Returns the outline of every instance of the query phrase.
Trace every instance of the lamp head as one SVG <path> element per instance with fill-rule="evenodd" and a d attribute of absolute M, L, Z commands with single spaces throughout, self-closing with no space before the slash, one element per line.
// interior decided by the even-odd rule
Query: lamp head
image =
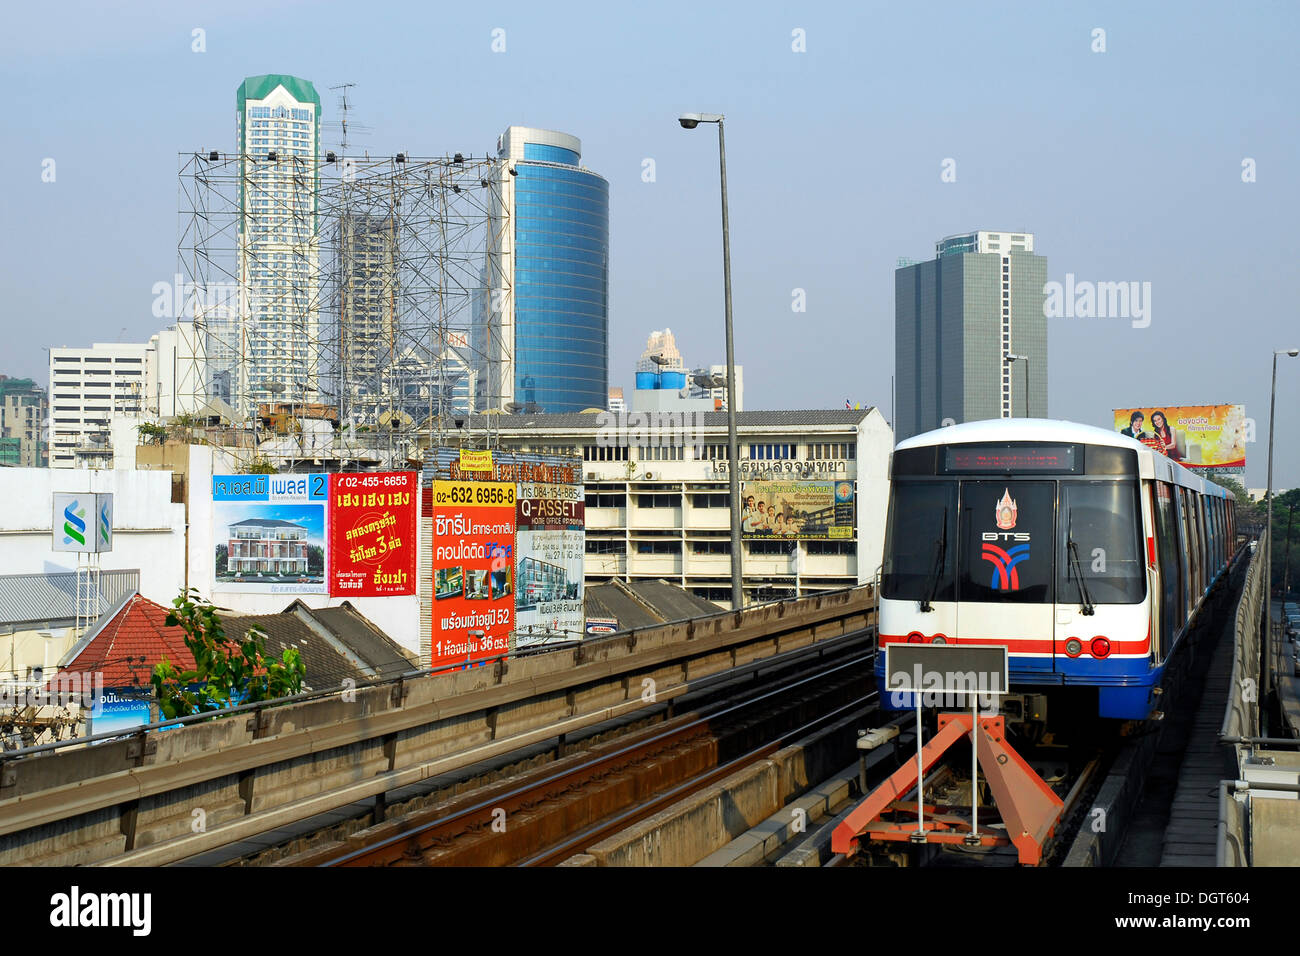
<path fill-rule="evenodd" d="M 679 118 L 679 122 L 682 127 L 686 129 L 695 129 L 699 124 L 701 116 L 697 113 L 684 113 Z"/>

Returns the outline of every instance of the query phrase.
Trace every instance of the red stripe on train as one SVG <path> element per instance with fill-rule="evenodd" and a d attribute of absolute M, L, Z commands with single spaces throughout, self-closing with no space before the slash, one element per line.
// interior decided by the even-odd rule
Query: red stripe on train
<path fill-rule="evenodd" d="M 1006 646 L 1010 653 L 1035 654 L 1053 654 L 1059 656 L 1066 656 L 1062 650 L 1054 650 L 1054 641 L 1028 638 L 1001 638 L 957 639 L 944 635 L 947 644 L 972 644 Z M 1136 641 L 1111 641 L 1111 656 L 1117 655 L 1146 654 L 1150 651 L 1149 634 L 1147 639 Z M 907 643 L 907 635 L 880 635 L 878 641 L 879 646 L 894 643 Z M 1080 634 L 1069 636 L 1078 638 L 1086 647 L 1094 637 L 1103 635 Z M 926 635 L 923 643 L 930 643 L 931 638 L 937 635 Z M 1065 641 L 1055 642 L 1063 645 Z"/>

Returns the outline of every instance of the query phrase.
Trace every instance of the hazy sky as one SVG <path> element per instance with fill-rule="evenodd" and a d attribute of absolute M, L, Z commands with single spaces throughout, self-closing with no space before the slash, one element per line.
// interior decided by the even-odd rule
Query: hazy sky
<path fill-rule="evenodd" d="M 374 154 L 487 153 L 511 123 L 564 130 L 582 138 L 584 163 L 611 181 L 611 384 L 631 386 L 633 365 L 651 329 L 671 326 L 690 366 L 724 361 L 716 129 L 680 130 L 674 117 L 686 110 L 726 113 L 737 360 L 745 366 L 746 408 L 842 407 L 846 398 L 889 410 L 893 352 L 893 274 L 897 257 L 929 258 L 939 237 L 976 229 L 1032 231 L 1052 279 L 1151 282 L 1151 325 L 1136 329 L 1128 319 L 1049 319 L 1050 415 L 1108 427 L 1112 407 L 1243 402 L 1260 439 L 1248 449 L 1248 486 L 1264 485 L 1271 349 L 1297 344 L 1295 236 L 1300 234 L 1300 141 L 1295 112 L 1299 10 L 1294 3 L 1126 3 L 650 4 L 198 3 L 155 0 L 109 6 L 94 2 L 11 7 L 0 45 L 6 133 L 0 156 L 0 318 L 7 336 L 0 371 L 48 380 L 45 346 L 145 340 L 157 329 L 151 287 L 176 272 L 178 151 L 234 147 L 236 89 L 244 76 L 283 71 L 315 82 L 327 121 L 338 118 L 332 85 L 353 81 L 354 120 L 373 129 L 352 142 Z M 1300 358 L 1279 367 L 1276 484 L 1300 485 Z M 56 182 L 42 183 L 43 159 L 56 160 Z M 805 290 L 807 312 L 792 312 L 793 289 Z M 192 52 L 194 28 L 205 30 L 206 53 Z M 956 182 L 941 181 L 944 160 L 955 160 Z M 495 28 L 505 30 L 505 53 L 491 50 Z M 1243 183 L 1243 159 L 1253 159 L 1256 182 Z M 643 182 L 644 159 L 654 159 L 655 181 Z M 1093 52 L 1095 29 L 1104 29 L 1105 52 Z M 793 51 L 799 29 L 807 52 Z"/>

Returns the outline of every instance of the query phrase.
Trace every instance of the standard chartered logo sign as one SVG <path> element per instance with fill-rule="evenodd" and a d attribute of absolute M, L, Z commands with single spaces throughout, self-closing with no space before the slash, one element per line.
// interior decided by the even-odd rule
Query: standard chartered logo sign
<path fill-rule="evenodd" d="M 113 548 L 113 495 L 109 493 L 78 492 L 74 493 L 54 493 L 52 505 L 52 550 L 59 552 L 92 553 L 110 552 Z"/>
<path fill-rule="evenodd" d="M 86 542 L 85 537 L 86 524 L 85 519 L 85 507 L 79 507 L 78 499 L 73 499 L 64 509 L 63 513 L 64 521 L 64 544 L 71 544 L 75 543 L 84 546 Z"/>

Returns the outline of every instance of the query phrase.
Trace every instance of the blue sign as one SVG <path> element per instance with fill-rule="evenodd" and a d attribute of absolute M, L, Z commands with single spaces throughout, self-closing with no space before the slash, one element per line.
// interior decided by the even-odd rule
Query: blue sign
<path fill-rule="evenodd" d="M 151 700 L 147 697 L 141 697 L 141 688 L 105 688 L 100 694 L 94 707 L 89 714 L 87 734 L 114 733 L 128 733 L 151 722 Z"/>

